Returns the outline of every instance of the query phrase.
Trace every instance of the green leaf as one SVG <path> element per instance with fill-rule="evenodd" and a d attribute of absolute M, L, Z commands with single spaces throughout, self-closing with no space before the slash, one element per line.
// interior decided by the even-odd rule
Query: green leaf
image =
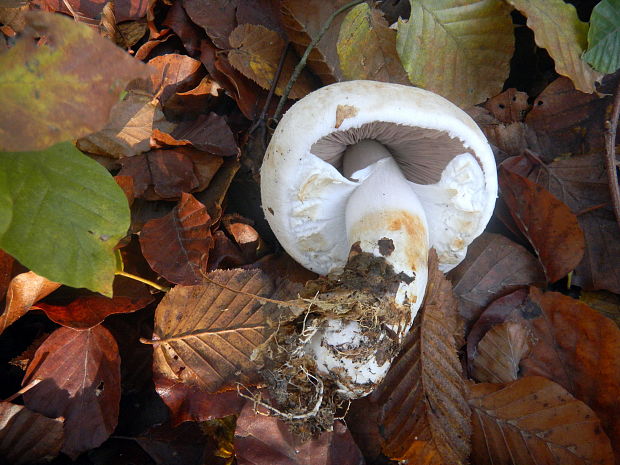
<path fill-rule="evenodd" d="M 341 69 L 345 78 L 350 80 L 361 79 L 366 79 L 404 84 L 408 84 L 408 78 L 401 64 L 396 51 L 396 31 L 390 29 L 380 10 L 373 9 L 365 2 L 351 9 L 343 21 L 338 38 L 337 49 Z"/>
<path fill-rule="evenodd" d="M 411 16 L 407 22 L 399 21 L 396 48 L 411 83 L 442 95 L 461 107 L 471 106 L 499 93 L 509 73 L 509 63 L 514 50 L 513 26 L 507 5 L 502 0 L 411 0 Z"/>
<path fill-rule="evenodd" d="M 66 16 L 31 10 L 26 16 L 28 26 L 12 48 L 0 55 L 0 150 L 9 151 L 40 150 L 59 142 L 84 136 L 103 128 L 107 122 L 111 108 L 118 100 L 120 94 L 130 80 L 150 75 L 148 66 L 123 51 L 88 25 L 76 22 Z M 45 38 L 39 45 L 35 39 L 40 36 Z"/>
<path fill-rule="evenodd" d="M 600 79 L 601 75 L 592 69 L 581 57 L 587 45 L 588 24 L 579 20 L 574 6 L 566 3 L 562 0 L 506 0 L 527 17 L 527 26 L 534 31 L 535 41 L 538 46 L 546 49 L 555 63 L 557 73 L 570 78 L 576 89 L 586 93 L 593 93 L 595 89 L 595 82 Z"/>
<path fill-rule="evenodd" d="M 74 287 L 83 287 L 111 296 L 115 267 L 114 247 L 126 233 L 129 226 L 129 208 L 125 195 L 106 169 L 77 150 L 71 143 L 65 142 L 38 152 L 0 152 L 0 182 L 5 177 L 4 190 L 6 196 L 0 195 L 0 213 L 10 209 L 11 214 L 8 227 L 0 237 L 0 247 L 20 261 L 25 266 L 48 279 Z"/>
<path fill-rule="evenodd" d="M 620 66 L 620 0 L 603 0 L 594 7 L 590 20 L 590 27 L 588 33 L 588 49 L 582 57 L 597 70 L 606 73 L 614 73 Z"/>

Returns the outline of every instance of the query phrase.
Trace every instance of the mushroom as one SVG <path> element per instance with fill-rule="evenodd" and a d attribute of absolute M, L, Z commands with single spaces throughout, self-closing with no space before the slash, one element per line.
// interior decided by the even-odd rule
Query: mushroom
<path fill-rule="evenodd" d="M 482 132 L 467 114 L 445 99 L 431 92 L 414 87 L 370 81 L 349 81 L 329 85 L 311 93 L 293 105 L 280 121 L 269 144 L 261 170 L 261 196 L 266 218 L 284 249 L 303 266 L 322 275 L 339 273 L 346 268 L 351 248 L 382 258 L 401 279 L 393 303 L 404 312 L 402 318 L 390 320 L 381 333 L 370 333 L 355 320 L 329 318 L 312 322 L 313 331 L 301 341 L 302 350 L 316 361 L 318 373 L 333 379 L 342 395 L 351 398 L 369 394 L 383 378 L 391 364 L 391 357 L 380 357 L 382 344 L 391 339 L 400 342 L 410 327 L 423 299 L 427 280 L 427 259 L 430 246 L 437 251 L 441 271 L 449 271 L 464 258 L 469 244 L 482 232 L 491 216 L 497 194 L 496 168 L 493 154 Z"/>

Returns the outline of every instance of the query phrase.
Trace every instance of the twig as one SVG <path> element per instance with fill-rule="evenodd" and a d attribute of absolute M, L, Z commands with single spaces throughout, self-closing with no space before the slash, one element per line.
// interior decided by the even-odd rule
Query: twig
<path fill-rule="evenodd" d="M 277 123 L 285 103 L 294 84 L 305 66 L 310 53 L 322 38 L 331 25 L 334 19 L 340 14 L 350 8 L 366 1 L 367 0 L 354 0 L 343 6 L 331 14 L 315 37 L 307 47 L 303 55 L 294 70 L 281 97 L 273 117 L 273 120 Z"/>
<path fill-rule="evenodd" d="M 4 402 L 10 402 L 12 401 L 19 396 L 22 395 L 26 392 L 31 389 L 42 381 L 42 379 L 35 378 L 29 383 L 21 389 L 9 397 L 5 399 L 4 398 Z"/>
<path fill-rule="evenodd" d="M 610 191 L 612 206 L 616 220 L 620 226 L 620 188 L 618 184 L 617 168 L 618 164 L 616 160 L 615 148 L 616 137 L 620 111 L 620 80 L 616 89 L 612 111 L 611 120 L 605 122 L 605 139 L 606 153 L 605 162 L 608 175 L 608 180 Z"/>
<path fill-rule="evenodd" d="M 142 277 L 128 273 L 124 271 L 115 271 L 115 275 L 123 276 L 143 283 L 152 287 L 160 291 L 165 293 L 171 290 L 170 288 L 160 285 L 152 281 Z"/>

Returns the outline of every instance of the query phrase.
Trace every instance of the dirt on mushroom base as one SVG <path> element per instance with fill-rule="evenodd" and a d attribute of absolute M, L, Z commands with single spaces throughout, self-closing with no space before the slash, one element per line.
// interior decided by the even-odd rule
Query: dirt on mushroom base
<path fill-rule="evenodd" d="M 401 306 L 394 301 L 401 282 L 410 283 L 415 279 L 401 273 L 395 273 L 392 266 L 383 258 L 362 251 L 357 243 L 351 247 L 348 263 L 342 273 L 319 278 L 308 282 L 290 308 L 292 312 L 283 314 L 275 324 L 278 329 L 262 347 L 256 358 L 263 361 L 261 373 L 266 383 L 269 394 L 269 403 L 273 408 L 272 412 L 286 420 L 297 434 L 303 439 L 321 431 L 330 430 L 339 413 L 343 415 L 349 400 L 335 381 L 346 376 L 344 372 L 326 374 L 319 372 L 316 361 L 303 350 L 304 344 L 329 320 L 339 320 L 356 321 L 363 330 L 362 334 L 373 343 L 356 347 L 352 350 L 329 348 L 334 355 L 345 356 L 354 362 L 362 362 L 375 357 L 379 366 L 391 362 L 400 349 L 400 341 L 397 335 L 390 327 L 407 327 L 411 322 L 411 311 L 407 300 Z M 301 304 L 305 304 L 305 311 L 300 312 Z M 362 389 L 364 384 L 356 384 Z"/>

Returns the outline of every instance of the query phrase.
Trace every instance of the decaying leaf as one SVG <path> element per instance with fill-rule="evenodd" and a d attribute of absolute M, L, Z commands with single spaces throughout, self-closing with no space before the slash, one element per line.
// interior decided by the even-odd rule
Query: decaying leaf
<path fill-rule="evenodd" d="M 156 310 L 154 336 L 154 371 L 171 380 L 183 382 L 211 393 L 224 389 L 236 388 L 237 383 L 251 385 L 261 380 L 257 371 L 261 361 L 253 359 L 253 354 L 275 329 L 269 322 L 273 317 L 268 307 L 247 294 L 268 297 L 274 292 L 273 282 L 260 270 L 237 270 L 209 272 L 208 278 L 226 286 L 226 289 L 214 283 L 192 286 L 177 286 L 165 296 Z"/>
<path fill-rule="evenodd" d="M 285 48 L 285 43 L 278 33 L 259 25 L 243 24 L 236 27 L 232 32 L 229 38 L 231 49 L 228 54 L 229 61 L 237 70 L 260 85 L 264 89 L 269 90 L 275 75 L 283 52 Z M 289 53 L 286 58 L 275 90 L 276 95 L 282 95 L 287 84 L 298 61 L 294 55 Z M 293 99 L 299 99 L 314 90 L 312 79 L 307 73 L 302 72 L 289 93 L 289 97 Z"/>
<path fill-rule="evenodd" d="M 10 325 L 26 313 L 34 303 L 48 295 L 59 287 L 59 283 L 52 282 L 43 277 L 39 276 L 33 272 L 27 272 L 15 276 L 10 282 L 6 297 L 6 302 L 4 311 L 0 316 L 0 334 Z"/>
<path fill-rule="evenodd" d="M 14 46 L 0 56 L 0 106 L 4 109 L 0 116 L 0 150 L 11 151 L 40 150 L 60 142 L 83 136 L 103 128 L 108 119 L 110 110 L 129 81 L 136 78 L 147 78 L 149 73 L 147 66 L 121 50 L 108 40 L 98 35 L 94 29 L 63 16 L 36 11 L 30 11 L 27 16 L 29 26 Z M 46 36 L 49 44 L 37 46 L 34 38 L 38 36 Z"/>
<path fill-rule="evenodd" d="M 34 412 L 25 407 L 7 402 L 0 402 L 0 457 L 8 463 L 17 465 L 37 463 L 49 461 L 59 454 L 63 441 L 63 418 L 49 418 Z"/>
<path fill-rule="evenodd" d="M 239 151 L 234 136 L 225 119 L 215 113 L 212 112 L 207 115 L 201 115 L 191 122 L 181 122 L 170 135 L 176 139 L 183 142 L 182 146 L 187 142 L 197 149 L 214 155 L 223 156 L 233 156 L 238 155 Z"/>
<path fill-rule="evenodd" d="M 108 330 L 101 325 L 85 330 L 75 330 L 62 327 L 53 332 L 38 349 L 28 367 L 24 380 L 25 385 L 35 379 L 42 380 L 23 395 L 26 407 L 52 418 L 65 417 L 65 439 L 61 450 L 74 459 L 81 453 L 98 446 L 109 437 L 117 424 L 120 398 L 120 360 L 116 342 Z"/>
<path fill-rule="evenodd" d="M 238 0 L 183 0 L 182 4 L 186 12 L 193 22 L 204 29 L 209 37 L 218 48 L 222 49 L 229 49 L 228 37 L 236 25 L 235 13 L 237 8 Z"/>
<path fill-rule="evenodd" d="M 408 21 L 399 21 L 396 46 L 401 61 L 413 84 L 440 94 L 461 107 L 469 107 L 499 93 L 509 73 L 509 63 L 514 50 L 513 26 L 507 5 L 500 0 L 451 0 L 439 2 L 433 0 L 411 1 L 411 15 Z"/>
<path fill-rule="evenodd" d="M 487 332 L 477 345 L 472 366 L 472 375 L 478 382 L 495 382 L 500 383 L 513 381 L 518 378 L 520 360 L 528 353 L 530 345 L 528 328 L 522 324 L 514 322 L 507 322 L 495 326 Z"/>
<path fill-rule="evenodd" d="M 555 62 L 555 69 L 561 75 L 569 77 L 573 82 L 577 90 L 592 94 L 595 90 L 595 84 L 602 76 L 591 68 L 581 57 L 587 47 L 587 40 L 588 24 L 579 20 L 574 6 L 561 0 L 506 0 L 513 6 L 526 16 L 528 27 L 533 30 L 537 45 L 546 49 Z"/>
<path fill-rule="evenodd" d="M 151 75 L 151 81 L 154 90 L 159 97 L 165 112 L 165 107 L 169 99 L 178 92 L 183 92 L 188 91 L 196 87 L 201 81 L 205 75 L 205 71 L 200 61 L 185 55 L 171 53 L 155 57 L 147 63 L 157 71 Z"/>
<path fill-rule="evenodd" d="M 508 206 L 511 214 L 520 230 L 530 242 L 536 251 L 544 269 L 548 281 L 552 283 L 557 281 L 576 268 L 581 261 L 585 250 L 585 239 L 576 217 L 569 207 L 540 185 L 502 166 L 500 168 L 499 183 L 503 198 Z"/>
<path fill-rule="evenodd" d="M 526 113 L 529 108 L 527 93 L 518 91 L 514 88 L 511 88 L 489 99 L 483 106 L 499 121 L 506 124 L 509 124 L 523 121 Z"/>
<path fill-rule="evenodd" d="M 587 405 L 577 400 L 559 385 L 542 377 L 526 377 L 507 384 L 479 384 L 472 387 L 469 402 L 473 415 L 472 460 L 478 465 L 495 464 L 518 465 L 551 464 L 566 465 L 590 464 L 613 465 L 614 461 L 609 438 L 602 432 L 599 419 Z"/>
<path fill-rule="evenodd" d="M 40 5 L 43 10 L 60 12 L 64 14 L 71 15 L 75 12 L 79 19 L 83 20 L 84 18 L 97 19 L 101 16 L 102 10 L 109 0 L 34 0 L 32 3 L 36 5 Z M 118 22 L 122 22 L 130 20 L 135 20 L 145 16 L 147 8 L 147 3 L 140 0 L 116 0 L 114 3 L 114 16 Z"/>
<path fill-rule="evenodd" d="M 212 220 L 203 204 L 198 201 L 190 194 L 183 193 L 179 204 L 166 216 L 148 221 L 141 230 L 140 241 L 142 251 L 151 268 L 171 282 L 178 284 L 193 285 L 203 281 L 202 273 L 205 271 L 209 252 L 213 245 L 210 228 Z"/>
<path fill-rule="evenodd" d="M 344 77 L 349 80 L 364 79 L 404 84 L 410 84 L 396 51 L 396 33 L 388 24 L 380 10 L 371 8 L 367 3 L 363 3 L 351 9 L 342 23 L 338 39 L 337 48 L 340 65 Z"/>
<path fill-rule="evenodd" d="M 606 291 L 582 291 L 579 300 L 583 302 L 606 317 L 611 319 L 616 322 L 617 325 L 620 326 L 620 296 Z"/>
<path fill-rule="evenodd" d="M 454 285 L 454 291 L 459 300 L 459 313 L 470 326 L 476 320 L 484 308 L 494 300 L 515 290 L 520 287 L 544 283 L 544 275 L 537 259 L 523 247 L 501 235 L 490 233 L 484 233 L 469 246 L 466 259 L 449 274 L 450 278 Z"/>

